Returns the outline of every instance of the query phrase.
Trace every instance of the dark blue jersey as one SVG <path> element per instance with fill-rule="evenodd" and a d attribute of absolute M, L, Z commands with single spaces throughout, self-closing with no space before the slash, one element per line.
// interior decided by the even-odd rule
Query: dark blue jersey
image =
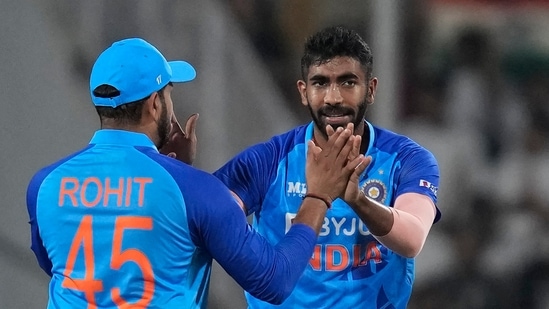
<path fill-rule="evenodd" d="M 145 134 L 117 130 L 99 130 L 95 134 L 88 147 L 41 170 L 32 179 L 27 190 L 27 203 L 31 225 L 32 247 L 40 265 L 51 277 L 48 308 L 125 308 L 129 305 L 133 308 L 206 308 L 212 258 L 216 259 L 225 270 L 245 289 L 257 297 L 276 303 L 288 296 L 311 256 L 316 239 L 314 231 L 306 225 L 294 225 L 288 237 L 272 246 L 249 226 L 242 211 L 226 187 L 213 176 L 161 154 Z"/>
<path fill-rule="evenodd" d="M 291 295 L 279 308 L 387 308 L 405 308 L 410 296 L 414 275 L 414 259 L 402 257 L 378 242 L 352 209 L 343 200 L 337 199 L 327 213 L 312 259 Z M 313 123 L 274 137 L 269 141 L 249 147 L 213 174 L 218 177 L 243 200 L 249 214 L 254 214 L 254 227 L 275 244 L 288 232 L 306 190 L 305 168 L 307 143 L 313 136 Z M 410 192 L 422 194 L 431 198 L 436 206 L 439 175 L 437 163 L 431 153 L 408 138 L 374 126 L 366 122 L 363 140 L 369 142 L 366 154 L 372 157 L 372 161 L 360 179 L 361 189 L 368 197 L 388 206 L 392 206 L 399 195 Z M 261 301 L 247 293 L 249 308 L 271 308 L 270 304 Z M 441 214 L 437 211 L 437 220 Z"/>

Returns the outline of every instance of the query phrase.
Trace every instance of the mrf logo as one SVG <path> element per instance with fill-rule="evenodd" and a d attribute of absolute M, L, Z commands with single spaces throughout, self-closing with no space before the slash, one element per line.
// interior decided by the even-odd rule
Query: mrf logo
<path fill-rule="evenodd" d="M 288 182 L 287 185 L 287 195 L 289 196 L 293 196 L 297 195 L 301 196 L 305 195 L 307 190 L 306 183 L 296 182 Z"/>

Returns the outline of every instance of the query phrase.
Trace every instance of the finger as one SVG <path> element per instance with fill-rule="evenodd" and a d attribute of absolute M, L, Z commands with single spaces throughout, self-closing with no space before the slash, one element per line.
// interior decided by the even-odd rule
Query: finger
<path fill-rule="evenodd" d="M 334 155 L 339 156 L 344 147 L 347 143 L 349 138 L 350 138 L 354 131 L 354 124 L 352 123 L 348 123 L 345 128 L 344 130 L 339 137 L 335 142 L 334 145 L 334 152 L 335 150 Z M 347 159 L 347 157 L 344 158 Z"/>
<path fill-rule="evenodd" d="M 364 172 L 371 162 L 373 157 L 369 156 L 365 157 L 365 156 L 361 154 L 354 160 L 350 162 L 349 163 L 347 167 L 353 169 L 353 175 L 350 177 L 358 179 L 359 176 Z"/>
<path fill-rule="evenodd" d="M 326 128 L 327 135 L 328 137 L 332 136 L 335 132 L 332 126 L 331 125 L 327 125 Z"/>
<path fill-rule="evenodd" d="M 322 149 L 316 145 L 314 141 L 313 140 L 309 140 L 308 145 L 308 151 L 311 151 L 313 153 L 315 160 L 318 156 L 322 151 Z"/>
<path fill-rule="evenodd" d="M 344 127 L 347 129 L 351 130 L 351 132 L 354 132 L 354 125 L 353 123 L 349 123 Z"/>
<path fill-rule="evenodd" d="M 361 140 L 362 136 L 358 135 L 355 135 L 355 139 L 354 137 L 352 148 L 350 152 L 348 157 L 349 161 L 351 161 L 357 157 L 360 153 Z"/>
<path fill-rule="evenodd" d="M 173 126 L 172 129 L 172 134 L 181 133 L 184 135 L 184 131 L 182 129 L 180 124 L 177 119 L 175 115 L 175 113 L 172 114 L 171 122 Z"/>
<path fill-rule="evenodd" d="M 189 118 L 187 120 L 185 127 L 185 132 L 186 132 L 188 136 L 192 136 L 196 135 L 196 127 L 199 116 L 199 114 L 197 113 L 190 115 Z"/>
<path fill-rule="evenodd" d="M 347 169 L 350 173 L 349 182 L 352 183 L 357 184 L 359 183 L 359 179 L 362 174 L 365 170 L 369 164 L 371 157 L 366 158 L 361 153 L 361 155 L 351 162 L 350 163 L 347 167 Z"/>
<path fill-rule="evenodd" d="M 319 154 L 315 154 L 316 150 L 316 146 L 314 142 L 311 140 L 308 141 L 307 154 L 307 162 L 312 162 L 316 161 L 316 155 L 318 155 Z"/>
<path fill-rule="evenodd" d="M 341 152 L 344 148 L 346 149 L 343 158 L 341 158 L 340 162 L 344 162 L 343 161 L 344 158 L 346 160 L 349 153 L 350 149 L 352 146 L 352 141 L 350 145 L 348 142 L 352 135 L 352 131 L 346 128 L 347 129 L 343 129 L 339 135 L 336 134 L 329 139 L 333 139 L 335 137 L 336 137 L 334 142 L 331 148 L 329 155 L 333 156 L 335 160 L 339 155 L 340 157 Z M 349 146 L 346 148 L 344 147 Z M 339 127 L 338 130 L 340 129 Z"/>
<path fill-rule="evenodd" d="M 344 130 L 342 127 L 338 127 L 335 131 L 328 139 L 326 144 L 323 149 L 323 155 L 326 157 L 328 157 L 332 151 L 333 146 L 334 148 L 335 143 Z M 326 128 L 328 129 L 328 125 Z"/>
<path fill-rule="evenodd" d="M 336 162 L 334 163 L 338 165 L 336 166 L 345 166 L 349 164 L 349 160 L 348 159 L 350 155 L 352 148 L 353 150 L 354 140 L 358 137 L 355 135 L 351 135 L 341 149 L 337 157 L 336 158 Z M 354 156 L 358 158 L 358 155 Z"/>

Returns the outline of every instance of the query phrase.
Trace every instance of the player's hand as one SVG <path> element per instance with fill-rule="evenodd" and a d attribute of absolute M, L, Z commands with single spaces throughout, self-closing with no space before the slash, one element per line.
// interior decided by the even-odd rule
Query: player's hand
<path fill-rule="evenodd" d="M 369 156 L 360 160 L 355 167 L 353 172 L 350 177 L 342 197 L 348 204 L 353 205 L 360 197 L 363 193 L 359 190 L 359 177 L 366 169 L 371 162 L 372 158 Z M 357 135 L 353 141 L 352 147 L 347 158 L 349 162 L 356 162 L 356 159 L 361 157 L 360 151 L 361 143 L 361 136 Z M 336 133 L 334 131 L 331 127 L 326 129 L 328 137 L 329 137 Z"/>
<path fill-rule="evenodd" d="M 348 160 L 350 154 L 354 147 L 357 136 L 351 134 L 354 128 L 353 124 L 349 124 L 346 128 L 338 128 L 335 132 L 331 126 L 327 126 L 327 130 L 331 133 L 326 144 L 323 149 L 319 148 L 313 141 L 309 141 L 306 166 L 307 192 L 327 197 L 332 200 L 343 196 L 348 185 L 349 179 L 353 173 L 357 173 L 365 169 L 360 163 L 365 160 L 363 155 L 359 155 L 352 160 Z"/>
<path fill-rule="evenodd" d="M 192 165 L 196 156 L 197 147 L 196 126 L 199 115 L 200 114 L 196 113 L 190 116 L 187 120 L 184 132 L 182 129 L 174 113 L 171 120 L 172 128 L 170 132 L 168 141 L 159 151 L 163 154 L 170 156 L 190 165 Z"/>
<path fill-rule="evenodd" d="M 359 180 L 360 176 L 371 162 L 372 158 L 370 156 L 366 156 L 361 164 L 357 167 L 355 171 L 350 177 L 349 181 L 345 190 L 344 196 L 342 198 L 350 205 L 354 205 L 358 204 L 360 197 L 365 194 L 360 190 L 359 185 Z"/>

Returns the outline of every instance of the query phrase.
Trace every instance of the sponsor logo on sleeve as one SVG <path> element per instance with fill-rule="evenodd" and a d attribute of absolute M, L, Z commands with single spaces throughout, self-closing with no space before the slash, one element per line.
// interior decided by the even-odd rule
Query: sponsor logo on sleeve
<path fill-rule="evenodd" d="M 421 187 L 425 187 L 432 191 L 435 196 L 437 196 L 438 189 L 439 188 L 433 185 L 433 184 L 426 180 L 421 179 L 419 183 L 419 184 Z"/>

